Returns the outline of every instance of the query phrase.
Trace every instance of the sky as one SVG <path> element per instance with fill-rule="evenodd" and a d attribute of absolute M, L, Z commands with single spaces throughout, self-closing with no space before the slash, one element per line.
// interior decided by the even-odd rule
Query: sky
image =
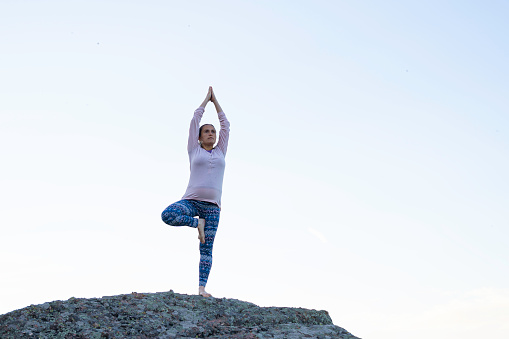
<path fill-rule="evenodd" d="M 214 246 L 214 263 L 206 289 L 216 297 L 241 299 L 262 306 L 283 306 L 327 310 L 335 323 L 361 338 L 394 339 L 506 338 L 509 334 L 509 213 L 506 206 L 509 202 L 509 37 L 509 4 L 504 1 L 158 1 L 56 1 L 2 0 L 0 4 L 0 200 L 0 313 L 50 301 L 144 292 L 198 293 L 198 253 L 197 230 L 167 226 L 159 219 L 163 209 L 183 196 L 190 175 L 186 146 L 190 118 L 211 85 L 232 126 L 223 189 L 221 219 Z M 213 105 L 208 105 L 202 122 L 219 125 Z"/>

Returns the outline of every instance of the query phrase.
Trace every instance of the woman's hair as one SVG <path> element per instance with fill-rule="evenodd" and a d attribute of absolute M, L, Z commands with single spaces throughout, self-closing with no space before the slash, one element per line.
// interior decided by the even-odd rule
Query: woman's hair
<path fill-rule="evenodd" d="M 201 135 L 203 127 L 209 125 L 215 128 L 212 124 L 204 124 L 200 127 L 199 132 L 199 137 L 201 137 Z"/>

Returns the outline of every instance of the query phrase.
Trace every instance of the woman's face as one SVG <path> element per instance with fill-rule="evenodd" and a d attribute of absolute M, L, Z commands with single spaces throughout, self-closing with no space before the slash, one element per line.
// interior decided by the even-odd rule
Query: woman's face
<path fill-rule="evenodd" d="M 200 140 L 202 144 L 209 145 L 214 145 L 216 141 L 216 131 L 213 125 L 204 125 L 201 132 L 199 139 Z"/>

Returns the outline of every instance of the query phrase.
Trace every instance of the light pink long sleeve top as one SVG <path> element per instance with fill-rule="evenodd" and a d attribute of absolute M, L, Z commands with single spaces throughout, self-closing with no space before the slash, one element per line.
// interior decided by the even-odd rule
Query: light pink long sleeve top
<path fill-rule="evenodd" d="M 188 151 L 190 163 L 190 177 L 188 187 L 182 199 L 190 199 L 214 203 L 221 207 L 221 202 L 222 188 L 225 166 L 225 157 L 227 150 L 229 135 L 229 123 L 224 112 L 217 112 L 220 124 L 219 140 L 216 146 L 209 152 L 200 146 L 199 139 L 199 134 L 200 122 L 204 112 L 204 108 L 200 107 L 195 110 L 193 118 L 190 125 L 188 144 Z"/>

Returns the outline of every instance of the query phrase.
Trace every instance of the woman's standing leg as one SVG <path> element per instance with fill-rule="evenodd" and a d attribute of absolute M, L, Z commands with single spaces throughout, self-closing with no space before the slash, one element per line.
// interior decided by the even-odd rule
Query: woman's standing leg
<path fill-rule="evenodd" d="M 173 226 L 189 226 L 195 228 L 198 226 L 198 219 L 193 217 L 198 216 L 198 210 L 195 206 L 192 201 L 186 200 L 181 200 L 169 206 L 163 211 L 161 216 L 163 221 L 167 224 Z"/>
<path fill-rule="evenodd" d="M 213 245 L 218 226 L 220 214 L 220 209 L 216 204 L 205 203 L 201 205 L 200 216 L 205 219 L 205 243 L 200 243 L 200 253 L 199 276 L 200 295 L 202 290 L 204 291 L 212 265 L 212 255 Z"/>

